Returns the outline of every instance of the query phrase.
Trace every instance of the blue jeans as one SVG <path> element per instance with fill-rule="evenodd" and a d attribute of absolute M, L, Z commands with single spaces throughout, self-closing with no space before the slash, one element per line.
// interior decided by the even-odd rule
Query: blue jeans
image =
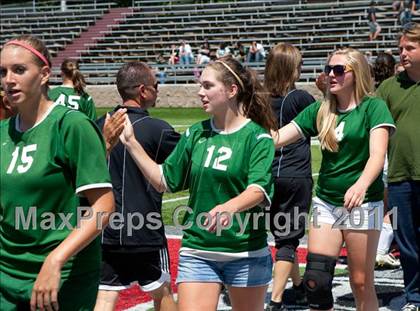
<path fill-rule="evenodd" d="M 268 285 L 271 281 L 272 277 L 272 259 L 270 254 L 262 257 L 250 257 L 229 261 L 213 261 L 185 255 L 180 255 L 179 259 L 177 283 L 190 282 L 209 283 L 221 283 L 235 287 L 256 287 Z"/>
<path fill-rule="evenodd" d="M 403 269 L 404 277 L 405 292 L 407 301 L 416 305 L 420 306 L 420 218 L 420 181 L 403 181 L 405 182 L 389 183 L 388 190 L 389 208 L 397 207 L 397 228 L 395 232 L 396 240 L 400 249 L 401 259 L 401 264 Z"/>

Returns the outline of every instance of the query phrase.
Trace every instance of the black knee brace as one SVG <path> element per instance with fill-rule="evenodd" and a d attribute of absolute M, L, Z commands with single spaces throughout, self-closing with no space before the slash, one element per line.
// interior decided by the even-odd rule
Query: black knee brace
<path fill-rule="evenodd" d="M 322 310 L 327 310 L 333 308 L 332 283 L 337 258 L 308 252 L 306 269 L 303 280 L 308 302 L 310 308 Z"/>

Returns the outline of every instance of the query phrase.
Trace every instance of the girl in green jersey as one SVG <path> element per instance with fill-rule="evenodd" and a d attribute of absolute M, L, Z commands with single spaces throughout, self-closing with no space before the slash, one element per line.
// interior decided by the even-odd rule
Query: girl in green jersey
<path fill-rule="evenodd" d="M 327 76 L 327 93 L 324 101 L 316 102 L 305 109 L 288 125 L 272 135 L 277 147 L 284 146 L 297 140 L 301 137 L 318 136 L 322 151 L 322 160 L 316 192 L 316 196 L 313 200 L 313 217 L 309 232 L 307 265 L 304 280 L 304 284 L 311 309 L 329 310 L 333 307 L 332 282 L 336 260 L 344 243 L 347 249 L 351 285 L 355 299 L 357 310 L 378 310 L 378 305 L 374 285 L 374 270 L 376 250 L 383 217 L 383 183 L 381 177 L 390 131 L 395 127 L 390 112 L 383 101 L 371 95 L 373 91 L 373 83 L 367 61 L 363 54 L 353 49 L 342 49 L 334 52 L 329 58 L 324 71 Z"/>
<path fill-rule="evenodd" d="M 34 37 L 25 35 L 7 42 L 2 48 L 0 70 L 1 82 L 9 104 L 17 111 L 17 115 L 0 122 L 0 180 L 1 199 L 0 212 L 0 305 L 2 310 L 39 310 L 92 310 L 95 302 L 99 277 L 100 247 L 96 237 L 107 223 L 114 206 L 114 202 L 101 134 L 89 119 L 83 114 L 55 104 L 48 99 L 47 93 L 51 67 L 50 56 L 43 42 Z M 92 208 L 82 213 L 77 195 L 86 196 Z"/>
<path fill-rule="evenodd" d="M 86 83 L 84 77 L 80 71 L 78 61 L 70 59 L 65 59 L 61 66 L 61 75 L 63 80 L 63 84 L 50 90 L 48 94 L 49 98 L 56 103 L 83 112 L 91 119 L 95 121 L 96 119 L 96 111 L 94 102 L 91 96 L 85 91 Z"/>
<path fill-rule="evenodd" d="M 222 284 L 226 285 L 231 299 L 233 310 L 250 311 L 263 311 L 265 294 L 272 277 L 272 259 L 268 249 L 264 217 L 258 218 L 257 214 L 264 216 L 263 208 L 268 208 L 272 191 L 271 168 L 274 152 L 274 146 L 268 131 L 275 127 L 275 120 L 266 95 L 254 72 L 244 67 L 237 61 L 230 57 L 223 57 L 207 66 L 200 77 L 200 88 L 199 95 L 203 108 L 213 118 L 197 123 L 188 129 L 174 150 L 163 165 L 159 166 L 148 156 L 134 138 L 131 125 L 128 120 L 121 139 L 145 176 L 157 190 L 173 192 L 188 188 L 191 194 L 186 215 L 183 222 L 184 232 L 178 268 L 178 306 L 180 311 L 193 310 L 216 310 Z M 244 225 L 245 218 L 251 221 Z"/>

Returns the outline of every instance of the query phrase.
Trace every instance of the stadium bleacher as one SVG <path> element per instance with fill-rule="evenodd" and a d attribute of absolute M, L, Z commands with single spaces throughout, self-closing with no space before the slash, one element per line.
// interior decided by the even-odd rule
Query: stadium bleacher
<path fill-rule="evenodd" d="M 382 30 L 378 40 L 368 41 L 368 27 L 365 13 L 371 0 L 301 1 L 278 0 L 274 1 L 257 0 L 249 1 L 230 0 L 223 2 L 201 1 L 178 1 L 138 0 L 133 2 L 133 9 L 115 20 L 118 24 L 100 31 L 92 42 L 84 44 L 77 53 L 81 63 L 81 68 L 90 84 L 113 84 L 116 70 L 123 62 L 135 60 L 145 61 L 153 65 L 160 73 L 161 79 L 168 83 L 183 83 L 194 82 L 201 66 L 190 66 L 155 64 L 158 54 L 165 59 L 169 58 L 172 44 L 179 45 L 182 40 L 186 40 L 192 47 L 195 55 L 206 38 L 214 51 L 224 41 L 231 47 L 238 41 L 247 46 L 255 40 L 263 44 L 266 50 L 277 43 L 286 42 L 293 44 L 301 50 L 304 58 L 301 81 L 312 81 L 321 70 L 329 52 L 341 47 L 350 46 L 365 51 L 371 51 L 374 55 L 378 52 L 396 48 L 395 40 L 400 26 L 392 9 L 392 0 L 377 1 L 377 14 Z M 1 8 L 0 12 L 2 36 L 0 43 L 18 34 L 28 32 L 38 35 L 46 41 L 53 56 L 57 56 L 70 42 L 104 15 L 116 3 L 108 2 L 98 2 L 93 9 L 88 4 L 69 6 L 65 12 L 60 11 L 60 6 L 52 6 L 39 12 L 23 6 L 22 10 Z M 264 63 L 250 63 L 261 75 L 264 68 Z M 420 20 L 420 16 L 413 16 L 413 20 Z M 58 68 L 54 68 L 54 72 L 58 75 Z"/>

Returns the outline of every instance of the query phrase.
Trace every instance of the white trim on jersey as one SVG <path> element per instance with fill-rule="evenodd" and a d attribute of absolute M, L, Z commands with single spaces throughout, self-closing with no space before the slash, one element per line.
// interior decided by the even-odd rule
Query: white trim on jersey
<path fill-rule="evenodd" d="M 170 193 L 171 193 L 171 191 L 168 186 L 163 172 L 163 165 L 161 164 L 162 165 L 158 165 L 160 171 L 161 177 L 161 182 L 164 186 L 165 188 L 165 192 Z"/>
<path fill-rule="evenodd" d="M 306 138 L 306 137 L 301 129 L 297 123 L 293 120 L 292 119 L 291 124 L 293 124 L 301 135 L 302 138 Z"/>
<path fill-rule="evenodd" d="M 264 138 L 267 138 L 272 140 L 272 136 L 270 134 L 264 133 L 266 134 L 259 134 L 261 135 L 257 136 L 257 140 Z"/>
<path fill-rule="evenodd" d="M 214 123 L 213 118 L 210 119 L 211 126 L 213 131 L 217 132 L 218 134 L 225 135 L 229 135 L 234 133 L 240 130 L 248 124 L 248 123 L 252 120 L 247 118 L 244 122 L 245 123 L 240 124 L 238 127 L 228 131 L 219 129 L 217 128 L 216 127 Z"/>
<path fill-rule="evenodd" d="M 20 116 L 18 113 L 15 119 L 15 128 L 17 132 L 22 133 L 32 129 L 36 127 L 44 121 L 48 116 L 51 112 L 58 104 L 54 103 L 53 103 L 43 115 L 38 122 L 35 123 L 32 127 L 25 130 L 26 131 L 21 131 L 20 128 Z"/>
<path fill-rule="evenodd" d="M 111 188 L 112 190 L 112 184 L 110 183 L 98 183 L 94 184 L 90 184 L 82 186 L 77 188 L 75 192 L 77 194 L 79 194 L 84 191 L 87 190 L 101 188 Z"/>
<path fill-rule="evenodd" d="M 248 185 L 246 189 L 247 189 L 254 186 L 255 187 L 259 188 L 263 193 L 265 197 L 265 200 L 258 205 L 262 207 L 263 208 L 272 206 L 271 205 L 271 200 L 270 198 L 263 187 L 257 184 L 252 184 Z M 266 202 L 268 202 L 268 203 L 264 205 L 260 205 Z"/>
<path fill-rule="evenodd" d="M 392 136 L 394 133 L 396 129 L 396 126 L 394 124 L 382 123 L 383 124 L 379 124 L 372 128 L 371 128 L 369 133 L 370 133 L 375 129 L 379 128 L 380 127 L 389 127 L 390 133 L 389 133 L 390 135 L 388 136 Z"/>

